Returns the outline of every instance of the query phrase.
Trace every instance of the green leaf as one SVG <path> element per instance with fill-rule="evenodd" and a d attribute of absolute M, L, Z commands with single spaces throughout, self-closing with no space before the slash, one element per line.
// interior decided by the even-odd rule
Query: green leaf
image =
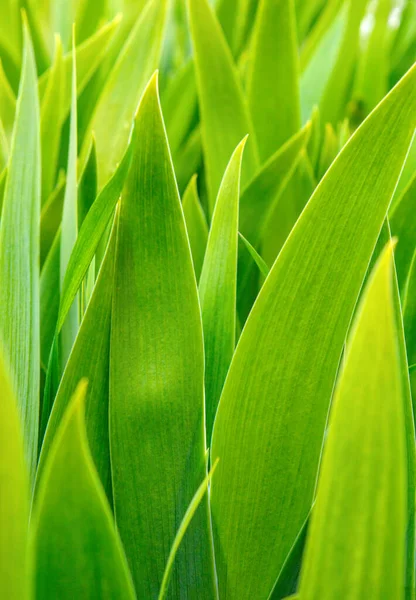
<path fill-rule="evenodd" d="M 206 428 L 208 444 L 210 443 L 213 425 L 218 403 L 235 347 L 238 232 L 241 164 L 247 139 L 245 138 L 237 147 L 232 156 L 226 170 L 220 187 L 213 214 L 199 286 L 199 294 L 203 324 L 205 357 L 205 382 Z"/>
<path fill-rule="evenodd" d="M 157 67 L 160 57 L 167 7 L 167 0 L 150 0 L 141 14 L 107 80 L 96 107 L 90 124 L 89 131 L 94 132 L 97 149 L 98 177 L 100 190 L 114 172 L 124 153 L 126 148 L 137 106 L 145 86 L 151 75 Z"/>
<path fill-rule="evenodd" d="M 116 218 L 106 254 L 99 273 L 96 285 L 62 378 L 53 406 L 43 442 L 37 473 L 37 482 L 40 479 L 64 414 L 80 380 L 85 378 L 89 383 L 86 395 L 86 428 L 92 457 L 104 488 L 110 500 L 111 498 L 111 482 L 108 425 L 110 328 L 113 287 L 116 237 L 118 219 Z"/>
<path fill-rule="evenodd" d="M 326 123 L 325 127 L 319 162 L 318 169 L 318 180 L 321 180 L 335 158 L 338 152 L 339 148 L 339 144 L 338 139 L 333 127 L 330 123 Z"/>
<path fill-rule="evenodd" d="M 294 0 L 260 0 L 251 42 L 251 51 L 247 79 L 247 95 L 259 149 L 260 158 L 263 162 L 300 129 L 300 110 L 298 56 L 294 7 Z"/>
<path fill-rule="evenodd" d="M 267 264 L 273 264 L 296 222 L 316 187 L 316 183 L 308 156 L 305 149 L 302 149 L 297 164 L 283 190 L 278 197 L 261 241 L 261 254 Z"/>
<path fill-rule="evenodd" d="M 77 79 L 77 90 L 79 96 L 82 92 L 106 54 L 110 43 L 119 26 L 120 21 L 120 17 L 116 17 L 113 21 L 105 25 L 87 40 L 76 47 Z M 73 60 L 72 51 L 67 53 L 63 56 L 63 71 L 62 90 L 61 95 L 63 103 L 62 110 L 62 121 L 67 117 L 71 106 L 72 64 Z M 39 94 L 42 102 L 51 78 L 53 66 L 41 76 L 39 80 Z"/>
<path fill-rule="evenodd" d="M 392 0 L 378 0 L 373 15 L 373 26 L 372 30 L 365 41 L 364 46 L 359 57 L 354 88 L 354 94 L 364 105 L 365 114 L 368 114 L 386 94 L 389 88 L 388 81 L 391 30 L 389 26 L 389 18 L 392 7 Z"/>
<path fill-rule="evenodd" d="M 62 216 L 63 203 L 66 185 L 66 179 L 63 171 L 61 171 L 58 177 L 57 185 L 43 205 L 41 212 L 40 221 L 41 236 L 40 241 L 40 263 L 42 268 L 54 240 L 57 232 L 61 224 Z"/>
<path fill-rule="evenodd" d="M 3 598 L 18 598 L 22 600 L 29 600 L 29 569 L 27 551 L 28 523 L 29 519 L 29 485 L 27 467 L 25 459 L 22 434 L 15 396 L 12 389 L 12 383 L 6 371 L 5 364 L 1 356 L 0 361 L 0 392 L 1 396 L 0 409 L 0 491 L 1 499 L 0 522 L 0 588 Z"/>
<path fill-rule="evenodd" d="M 41 136 L 42 158 L 42 195 L 43 205 L 54 189 L 57 172 L 61 131 L 60 125 L 62 121 L 63 105 L 64 100 L 62 95 L 63 87 L 63 73 L 62 46 L 59 36 L 55 37 L 55 54 L 50 76 L 47 81 L 47 86 L 41 102 Z"/>
<path fill-rule="evenodd" d="M 6 360 L 10 367 L 11 376 L 18 403 L 23 430 L 26 459 L 32 477 L 36 462 L 39 408 L 39 244 L 40 194 L 40 125 L 35 62 L 28 30 L 25 26 L 25 46 L 21 80 L 5 190 L 0 231 L 0 336 Z"/>
<path fill-rule="evenodd" d="M 416 175 L 416 131 L 411 145 L 399 180 L 393 198 L 392 202 L 391 211 L 393 210 L 411 181 Z"/>
<path fill-rule="evenodd" d="M 280 148 L 266 163 L 243 191 L 240 200 L 240 231 L 250 242 L 256 250 L 260 251 L 260 244 L 271 221 L 277 205 L 285 191 L 287 185 L 301 157 L 301 152 L 307 142 L 309 134 L 309 126 L 307 125 Z M 238 291 L 238 310 L 241 321 L 244 322 L 250 310 L 258 291 L 257 280 L 257 274 L 251 259 L 240 254 L 239 258 Z"/>
<path fill-rule="evenodd" d="M 311 57 L 302 70 L 300 89 L 302 123 L 306 122 L 310 117 L 314 107 L 320 105 L 322 98 L 329 83 L 331 75 L 336 67 L 342 41 L 346 28 L 346 4 L 343 3 L 341 8 L 337 7 L 337 14 L 330 27 L 324 32 Z"/>
<path fill-rule="evenodd" d="M 99 243 L 113 214 L 123 188 L 125 179 L 129 169 L 132 152 L 132 145 L 130 145 L 114 175 L 98 195 L 87 215 L 83 223 L 70 257 L 62 287 L 60 308 L 57 326 L 57 333 L 61 330 L 74 299 L 97 249 Z"/>
<path fill-rule="evenodd" d="M 134 135 L 134 156 L 121 201 L 113 307 L 111 328 L 110 377 L 110 441 L 115 512 L 118 526 L 132 571 L 138 597 L 157 597 L 168 557 L 175 535 L 194 494 L 206 474 L 203 378 L 204 365 L 202 331 L 196 284 L 186 230 L 158 98 L 157 80 L 155 75 L 146 89 L 139 108 Z M 201 599 L 215 597 L 214 572 L 207 501 L 204 501 L 195 516 L 176 558 L 170 591 L 173 597 L 192 594 Z"/>
<path fill-rule="evenodd" d="M 405 562 L 406 500 L 407 489 L 404 404 L 393 292 L 393 266 L 392 245 L 388 246 L 380 258 L 367 286 L 349 338 L 344 366 L 336 389 L 318 484 L 316 501 L 312 514 L 300 580 L 300 597 L 305 600 L 315 598 L 330 599 L 348 596 L 355 598 L 403 598 Z"/>
<path fill-rule="evenodd" d="M 196 492 L 187 510 L 181 523 L 170 551 L 161 586 L 158 598 L 158 600 L 162 600 L 166 597 L 170 579 L 174 562 L 179 548 L 191 522 L 201 502 L 208 490 L 209 485 L 218 463 L 218 459 L 209 473 L 205 478 Z"/>
<path fill-rule="evenodd" d="M 234 56 L 237 56 L 243 49 L 248 38 L 251 27 L 255 19 L 258 4 L 258 0 L 218 0 L 217 12 L 218 18 Z"/>
<path fill-rule="evenodd" d="M 84 420 L 84 406 L 86 391 L 86 382 L 82 381 L 75 392 L 56 435 L 45 466 L 34 508 L 31 524 L 31 546 L 35 559 L 33 567 L 35 597 L 42 600 L 82 598 L 89 599 L 100 597 L 117 600 L 133 600 L 135 596 L 127 565 L 110 509 L 93 464 L 88 445 Z"/>
<path fill-rule="evenodd" d="M 197 178 L 195 174 L 192 178 L 183 196 L 182 204 L 192 255 L 196 280 L 199 281 L 205 254 L 208 237 L 208 228 L 205 215 L 199 200 L 197 185 Z"/>
<path fill-rule="evenodd" d="M 212 214 L 219 187 L 230 156 L 243 137 L 253 132 L 247 105 L 241 87 L 231 53 L 215 15 L 207 0 L 189 0 L 189 5 L 191 30 L 194 49 L 194 55 L 201 121 L 202 135 L 210 214 Z M 246 147 L 242 182 L 243 186 L 255 173 L 258 166 L 258 152 L 255 141 L 255 136 L 251 135 Z"/>
<path fill-rule="evenodd" d="M 343 118 L 348 99 L 347 95 L 351 84 L 351 78 L 354 70 L 359 48 L 360 34 L 360 24 L 365 12 L 366 6 L 369 0 L 349 0 L 347 7 L 347 12 L 345 28 L 334 68 L 333 68 L 320 103 L 320 109 L 323 122 L 329 122 L 336 127 L 338 121 Z"/>
<path fill-rule="evenodd" d="M 46 373 L 48 362 L 56 327 L 59 310 L 60 296 L 59 290 L 60 282 L 60 229 L 59 229 L 50 248 L 42 269 L 40 279 L 40 356 L 41 366 Z"/>
<path fill-rule="evenodd" d="M 266 278 L 270 270 L 268 266 L 260 255 L 248 240 L 239 232 L 239 238 L 242 242 L 244 246 L 257 266 L 262 276 Z"/>
<path fill-rule="evenodd" d="M 16 105 L 16 98 L 4 71 L 2 63 L 0 59 L 0 118 L 4 127 L 7 139 L 10 140 L 12 135 L 14 119 L 15 119 Z"/>
<path fill-rule="evenodd" d="M 342 150 L 311 198 L 279 255 L 258 297 L 240 338 L 221 397 L 213 433 L 213 460 L 219 457 L 221 461 L 211 491 L 211 499 L 220 593 L 240 598 L 267 597 L 290 549 L 310 509 L 332 388 L 352 312 L 395 187 L 415 126 L 416 104 L 416 69 L 414 67 L 368 118 Z"/>
<path fill-rule="evenodd" d="M 68 263 L 78 234 L 78 184 L 77 161 L 78 142 L 77 129 L 77 90 L 76 61 L 75 48 L 73 48 L 73 62 L 72 93 L 69 146 L 66 185 L 63 206 L 60 251 L 60 271 L 61 293 Z M 76 298 L 68 314 L 67 319 L 62 328 L 60 349 L 63 368 L 69 355 L 78 331 L 80 319 L 78 300 Z"/>
<path fill-rule="evenodd" d="M 416 247 L 416 225 L 413 217 L 414 217 L 416 206 L 416 171 L 413 179 L 405 190 L 402 196 L 391 213 L 389 217 L 390 224 L 393 235 L 398 238 L 398 243 L 394 253 L 395 257 L 395 262 L 400 290 L 403 292 L 409 272 L 414 251 Z"/>

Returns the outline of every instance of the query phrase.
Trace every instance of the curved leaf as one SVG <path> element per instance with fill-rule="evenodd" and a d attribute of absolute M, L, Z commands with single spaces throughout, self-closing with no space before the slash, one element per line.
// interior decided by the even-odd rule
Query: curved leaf
<path fill-rule="evenodd" d="M 336 389 L 318 484 L 316 502 L 312 512 L 300 582 L 300 597 L 306 600 L 318 597 L 327 600 L 344 597 L 382 599 L 404 597 L 406 510 L 406 461 L 404 405 L 393 295 L 393 268 L 392 245 L 388 246 L 380 258 L 367 285 L 347 346 L 346 360 Z"/>
<path fill-rule="evenodd" d="M 92 600 L 98 597 L 104 597 L 110 600 L 134 600 L 135 596 L 131 579 L 123 551 L 104 492 L 101 486 L 89 452 L 84 421 L 84 406 L 86 390 L 86 381 L 79 384 L 55 437 L 43 474 L 31 521 L 30 544 L 34 557 L 34 597 L 40 600 L 84 598 Z"/>
<path fill-rule="evenodd" d="M 39 411 L 39 264 L 40 179 L 41 175 L 40 158 L 40 124 L 35 61 L 28 30 L 25 26 L 25 46 L 21 80 L 4 197 L 0 233 L 0 335 L 6 360 L 10 367 L 10 372 L 19 407 L 23 431 L 26 457 L 32 477 L 36 463 Z"/>
<path fill-rule="evenodd" d="M 199 281 L 205 254 L 208 237 L 208 228 L 205 215 L 199 200 L 195 174 L 192 178 L 183 196 L 182 205 L 190 244 L 196 279 Z"/>
<path fill-rule="evenodd" d="M 312 196 L 275 263 L 260 293 L 240 338 L 221 397 L 213 434 L 213 459 L 220 457 L 221 461 L 212 485 L 212 508 L 220 592 L 242 599 L 268 594 L 310 508 L 331 393 L 347 329 L 364 276 L 386 214 L 415 126 L 416 104 L 416 67 L 414 67 L 375 110 L 345 146 Z"/>

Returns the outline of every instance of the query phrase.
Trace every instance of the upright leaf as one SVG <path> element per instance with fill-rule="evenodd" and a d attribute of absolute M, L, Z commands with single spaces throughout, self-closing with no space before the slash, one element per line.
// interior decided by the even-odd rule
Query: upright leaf
<path fill-rule="evenodd" d="M 214 210 L 199 286 L 199 290 L 204 336 L 205 358 L 205 381 L 206 427 L 208 443 L 210 443 L 215 414 L 225 379 L 235 348 L 238 229 L 241 165 L 246 138 L 237 147 L 231 158 L 221 184 Z"/>
<path fill-rule="evenodd" d="M 73 52 L 72 102 L 71 111 L 70 134 L 66 186 L 63 207 L 60 252 L 60 272 L 61 292 L 69 259 L 76 241 L 78 233 L 78 182 L 77 155 L 78 147 L 77 124 L 77 92 L 76 63 L 75 46 Z M 78 331 L 80 318 L 78 301 L 76 299 L 69 312 L 67 320 L 62 329 L 61 336 L 62 367 L 66 362 Z"/>
<path fill-rule="evenodd" d="M 28 30 L 25 26 L 25 46 L 20 87 L 4 197 L 0 233 L 0 336 L 6 360 L 10 367 L 11 378 L 17 398 L 23 431 L 26 459 L 32 477 L 36 463 L 39 409 L 39 234 L 40 208 L 40 123 L 35 60 Z"/>
<path fill-rule="evenodd" d="M 337 388 L 330 417 L 328 438 L 325 446 L 315 505 L 313 509 L 300 582 L 300 597 L 306 600 L 319 597 L 323 600 L 330 600 L 348 596 L 355 599 L 404 598 L 405 545 L 406 523 L 406 463 L 404 401 L 392 285 L 393 258 L 391 245 L 383 253 L 371 277 L 357 313 L 347 348 L 347 355 Z"/>
<path fill-rule="evenodd" d="M 48 199 L 53 190 L 56 178 L 59 154 L 59 146 L 61 134 L 61 127 L 63 108 L 63 100 L 62 96 L 63 86 L 63 76 L 62 45 L 59 37 L 57 36 L 55 42 L 55 52 L 54 61 L 46 89 L 41 104 L 41 136 L 42 158 L 42 196 L 43 204 Z"/>
<path fill-rule="evenodd" d="M 22 434 L 15 396 L 12 389 L 12 384 L 6 370 L 3 358 L 0 358 L 0 392 L 1 396 L 0 409 L 0 528 L 1 532 L 0 541 L 0 585 L 1 595 L 6 598 L 18 598 L 22 600 L 30 599 L 29 588 L 29 575 L 27 549 L 29 510 L 29 485 L 27 467 L 24 451 Z"/>
<path fill-rule="evenodd" d="M 117 223 L 116 219 L 105 257 L 100 270 L 95 288 L 61 381 L 55 400 L 43 442 L 38 468 L 37 479 L 39 481 L 64 414 L 79 382 L 83 377 L 89 382 L 86 394 L 86 428 L 92 457 L 104 488 L 109 498 L 111 498 L 111 482 L 109 448 L 108 419 L 110 329 Z"/>
<path fill-rule="evenodd" d="M 179 526 L 193 496 L 206 474 L 203 381 L 203 340 L 196 285 L 189 245 L 158 98 L 157 80 L 154 75 L 143 96 L 136 121 L 134 137 L 134 156 L 121 201 L 111 333 L 110 368 L 110 441 L 115 512 L 118 526 L 126 551 L 139 597 L 157 597 L 169 552 Z M 207 501 L 205 500 L 195 516 L 177 556 L 170 588 L 170 598 L 190 594 L 202 599 L 215 597 L 214 574 Z"/>
<path fill-rule="evenodd" d="M 43 474 L 31 521 L 31 547 L 34 557 L 34 597 L 40 600 L 83 598 L 91 600 L 98 597 L 104 597 L 110 600 L 134 600 L 135 596 L 126 561 L 109 506 L 95 470 L 89 451 L 84 420 L 84 406 L 86 390 L 86 381 L 79 384 L 55 437 Z"/>
<path fill-rule="evenodd" d="M 257 0 L 218 0 L 217 5 L 217 10 L 218 18 L 234 56 L 237 56 L 243 50 L 254 20 L 258 5 Z"/>
<path fill-rule="evenodd" d="M 124 153 L 126 148 L 137 106 L 146 84 L 158 64 L 160 56 L 167 8 L 167 0 L 150 0 L 140 17 L 125 44 L 122 51 L 107 80 L 96 107 L 89 129 L 94 132 L 97 148 L 98 176 L 100 190 L 114 172 Z"/>
<path fill-rule="evenodd" d="M 265 161 L 300 128 L 300 112 L 298 55 L 295 18 L 293 0 L 260 0 L 251 43 L 251 58 L 249 62 L 247 92 L 249 105 L 256 134 L 261 161 Z"/>
<path fill-rule="evenodd" d="M 416 206 L 416 171 L 413 179 L 405 190 L 402 196 L 389 216 L 390 225 L 393 235 L 398 238 L 398 242 L 395 252 L 395 262 L 400 289 L 403 292 L 407 280 L 413 255 L 416 248 L 416 226 L 414 218 Z"/>
<path fill-rule="evenodd" d="M 220 402 L 213 433 L 213 458 L 221 459 L 211 491 L 211 498 L 220 592 L 231 598 L 267 597 L 287 555 L 310 509 L 331 393 L 349 322 L 415 127 L 416 103 L 416 66 L 407 75 L 374 111 L 342 150 L 311 198 L 276 261 L 259 295 L 243 331 L 233 359 Z"/>
<path fill-rule="evenodd" d="M 196 180 L 196 176 L 193 176 L 184 194 L 182 202 L 183 210 L 191 249 L 196 279 L 199 281 L 205 254 L 208 237 L 208 228 L 205 215 L 199 200 Z"/>
<path fill-rule="evenodd" d="M 212 213 L 220 184 L 230 156 L 242 138 L 253 131 L 247 107 L 230 50 L 213 11 L 206 0 L 189 0 L 190 18 L 201 120 L 202 134 L 210 213 Z M 243 175 L 243 184 L 255 175 L 258 164 L 258 153 L 254 135 L 251 135 L 246 147 Z"/>
<path fill-rule="evenodd" d="M 5 73 L 3 67 L 1 60 L 0 61 L 0 118 L 4 127 L 7 140 L 10 140 L 12 134 L 16 108 L 16 98 Z"/>

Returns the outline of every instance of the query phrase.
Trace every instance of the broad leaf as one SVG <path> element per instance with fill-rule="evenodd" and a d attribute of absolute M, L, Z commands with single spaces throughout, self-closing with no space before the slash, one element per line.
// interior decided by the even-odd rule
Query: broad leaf
<path fill-rule="evenodd" d="M 10 366 L 10 372 L 19 407 L 24 437 L 26 459 L 33 477 L 37 451 L 39 408 L 39 233 L 40 207 L 40 124 L 35 61 L 29 34 L 25 27 L 25 46 L 21 80 L 6 185 L 4 195 L 0 234 L 0 336 L 6 361 Z"/>
<path fill-rule="evenodd" d="M 405 415 L 397 332 L 393 295 L 393 260 L 391 244 L 382 254 L 369 281 L 349 337 L 345 362 L 336 390 L 318 484 L 316 502 L 313 509 L 300 581 L 300 597 L 306 600 L 318 597 L 327 600 L 344 597 L 381 599 L 386 598 L 404 598 L 404 590 L 407 475 L 405 437 Z"/>
<path fill-rule="evenodd" d="M 311 198 L 281 252 L 260 293 L 240 338 L 221 397 L 213 434 L 213 457 L 221 460 L 212 488 L 211 498 L 220 592 L 240 599 L 269 594 L 280 569 L 310 509 L 331 393 L 349 322 L 415 127 L 416 101 L 416 68 L 413 68 L 370 116 L 342 150 Z"/>
<path fill-rule="evenodd" d="M 169 552 L 180 524 L 195 492 L 206 474 L 203 381 L 203 340 L 196 284 L 186 230 L 158 98 L 157 79 L 154 75 L 145 91 L 138 112 L 134 134 L 134 156 L 121 200 L 112 320 L 111 325 L 110 376 L 110 440 L 114 502 L 117 523 L 126 551 L 139 597 L 157 597 Z M 215 589 L 213 562 L 207 501 L 203 501 L 177 554 L 170 590 L 172 596 L 193 594 L 199 598 L 213 598 Z"/>
<path fill-rule="evenodd" d="M 131 579 L 120 541 L 113 520 L 112 514 L 93 464 L 88 445 L 84 420 L 84 406 L 87 382 L 83 381 L 79 385 L 66 412 L 55 438 L 44 469 L 31 521 L 31 547 L 35 559 L 33 567 L 34 583 L 34 597 L 40 600 L 81 598 L 90 599 L 103 597 L 113 600 L 134 600 L 135 596 Z"/>

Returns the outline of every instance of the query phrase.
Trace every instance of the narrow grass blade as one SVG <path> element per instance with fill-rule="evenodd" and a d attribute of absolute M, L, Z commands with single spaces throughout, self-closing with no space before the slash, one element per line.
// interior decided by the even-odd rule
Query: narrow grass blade
<path fill-rule="evenodd" d="M 14 119 L 15 119 L 16 105 L 16 98 L 14 93 L 5 74 L 1 60 L 0 61 L 0 118 L 4 127 L 7 140 L 10 141 L 12 135 Z"/>
<path fill-rule="evenodd" d="M 391 244 L 383 253 L 371 277 L 355 318 L 355 324 L 348 343 L 346 361 L 338 383 L 330 418 L 328 438 L 325 446 L 315 505 L 313 509 L 300 582 L 300 597 L 306 600 L 318 597 L 324 600 L 336 599 L 348 595 L 352 598 L 403 598 L 405 562 L 406 505 L 406 459 L 404 405 L 393 294 L 393 258 Z"/>
<path fill-rule="evenodd" d="M 153 76 L 142 98 L 135 125 L 134 156 L 121 201 L 113 307 L 111 330 L 110 375 L 110 441 L 115 514 L 139 597 L 157 597 L 169 552 L 179 526 L 195 492 L 206 474 L 203 381 L 203 339 L 196 284 L 186 230 L 158 98 L 157 79 Z M 208 508 L 205 500 L 195 516 L 177 556 L 170 589 L 172 596 L 193 594 L 200 599 L 213 598 L 215 588 Z M 141 488 L 147 494 L 136 494 Z"/>
<path fill-rule="evenodd" d="M 27 28 L 25 28 L 25 46 L 21 80 L 4 197 L 0 233 L 0 336 L 17 398 L 24 436 L 26 458 L 32 478 L 36 462 L 39 410 L 39 267 L 40 176 L 40 123 L 36 81 L 36 71 L 33 50 Z"/>
<path fill-rule="evenodd" d="M 214 210 L 199 286 L 199 295 L 201 307 L 204 337 L 205 359 L 205 384 L 206 428 L 208 444 L 210 444 L 212 429 L 218 403 L 235 347 L 238 234 L 241 165 L 246 138 L 236 147 L 225 172 L 219 191 Z"/>
<path fill-rule="evenodd" d="M 87 215 L 83 223 L 69 260 L 62 289 L 57 331 L 59 333 L 78 290 L 81 285 L 93 258 L 99 243 L 109 223 L 121 194 L 130 165 L 132 150 L 131 144 L 114 175 L 98 195 Z"/>
<path fill-rule="evenodd" d="M 246 42 L 249 36 L 249 33 L 253 24 L 258 6 L 257 0 L 218 0 L 217 9 L 218 18 L 234 56 L 238 56 L 244 48 Z"/>
<path fill-rule="evenodd" d="M 164 573 L 160 590 L 158 600 L 164 600 L 166 597 L 173 566 L 178 550 L 192 520 L 206 493 L 208 493 L 208 488 L 218 463 L 218 459 L 196 492 L 187 510 L 181 523 L 172 546 Z"/>
<path fill-rule="evenodd" d="M 243 331 L 233 359 L 220 402 L 213 433 L 213 459 L 221 459 L 212 488 L 211 500 L 220 592 L 240 599 L 269 594 L 284 560 L 310 509 L 331 393 L 349 322 L 415 127 L 416 101 L 416 68 L 413 68 L 375 110 L 345 146 L 312 196 L 275 263 L 259 295 Z"/>
<path fill-rule="evenodd" d="M 219 187 L 230 156 L 242 138 L 253 131 L 248 109 L 240 84 L 231 53 L 214 13 L 207 0 L 189 0 L 190 23 L 193 43 L 202 132 L 202 136 L 210 212 L 212 214 Z M 255 141 L 255 136 L 251 135 L 246 147 L 242 185 L 255 175 L 258 165 L 258 152 Z"/>
<path fill-rule="evenodd" d="M 385 95 L 389 88 L 388 78 L 391 31 L 389 24 L 389 18 L 392 8 L 392 4 L 391 0 L 378 0 L 373 16 L 374 21 L 372 30 L 365 41 L 364 47 L 361 51 L 359 57 L 354 88 L 354 97 L 358 98 L 363 104 L 364 113 L 367 115 Z"/>
<path fill-rule="evenodd" d="M 261 255 L 268 264 L 273 264 L 301 213 L 316 187 L 316 183 L 310 162 L 305 149 L 303 149 L 298 162 L 289 180 L 285 186 L 283 192 L 280 194 L 263 235 L 261 243 Z"/>
<path fill-rule="evenodd" d="M 22 600 L 29 600 L 30 596 L 29 573 L 27 546 L 29 511 L 29 484 L 26 460 L 25 460 L 22 434 L 15 396 L 12 389 L 12 383 L 7 373 L 4 361 L 1 356 L 0 361 L 0 392 L 1 396 L 0 409 L 0 534 L 0 592 L 3 598 L 18 598 Z"/>
<path fill-rule="evenodd" d="M 261 0 L 259 6 L 252 36 L 249 65 L 247 77 L 247 95 L 259 149 L 260 158 L 263 163 L 281 146 L 300 129 L 300 106 L 298 56 L 294 4 L 294 0 Z"/>
<path fill-rule="evenodd" d="M 329 79 L 320 103 L 320 109 L 323 121 L 328 122 L 335 126 L 343 118 L 347 102 L 347 96 L 359 48 L 359 42 L 360 24 L 365 12 L 366 6 L 369 0 L 350 0 L 347 4 L 347 13 L 345 29 L 336 62 Z"/>
<path fill-rule="evenodd" d="M 111 41 L 120 23 L 120 18 L 118 17 L 112 21 L 105 25 L 87 40 L 83 43 L 77 46 L 76 51 L 77 77 L 77 92 L 79 96 L 95 72 L 105 56 Z M 72 52 L 68 52 L 63 57 L 63 70 L 62 93 L 63 107 L 62 118 L 63 120 L 69 115 L 71 104 L 72 68 Z M 52 67 L 42 75 L 39 80 L 39 94 L 42 101 L 47 89 L 52 72 Z"/>
<path fill-rule="evenodd" d="M 48 82 L 41 104 L 41 136 L 42 158 L 42 203 L 44 204 L 52 192 L 56 181 L 59 153 L 59 147 L 61 135 L 61 127 L 63 108 L 62 106 L 64 101 L 62 96 L 63 86 L 63 76 L 62 45 L 58 35 L 55 39 L 55 54 L 50 76 Z"/>
<path fill-rule="evenodd" d="M 35 559 L 33 568 L 35 597 L 45 600 L 104 597 L 115 600 L 134 600 L 135 596 L 126 561 L 109 506 L 95 470 L 88 446 L 84 420 L 84 406 L 86 391 L 85 379 L 79 384 L 55 437 L 43 474 L 31 521 L 31 547 Z"/>
<path fill-rule="evenodd" d="M 61 381 L 54 403 L 42 446 L 37 473 L 37 483 L 40 479 L 65 412 L 80 380 L 84 378 L 89 382 L 86 394 L 86 426 L 90 449 L 100 479 L 109 499 L 111 499 L 111 482 L 108 427 L 109 382 L 110 327 L 116 240 L 118 218 L 116 218 L 105 257 L 100 270 L 95 288 Z"/>
<path fill-rule="evenodd" d="M 63 206 L 60 251 L 60 271 L 61 293 L 66 272 L 69 260 L 78 235 L 78 181 L 77 158 L 78 147 L 77 124 L 77 110 L 76 65 L 75 44 L 74 42 L 73 55 L 72 98 L 68 159 L 66 185 Z M 69 355 L 78 331 L 80 319 L 78 299 L 76 298 L 68 314 L 67 319 L 63 326 L 61 333 L 61 348 L 62 368 L 65 365 Z"/>
<path fill-rule="evenodd" d="M 106 183 L 117 167 L 126 149 L 136 109 L 145 86 L 151 75 L 157 67 L 160 58 L 167 8 L 167 0 L 150 0 L 141 14 L 124 47 L 104 87 L 93 115 L 89 130 L 94 132 L 97 148 L 98 175 L 99 189 Z"/>
<path fill-rule="evenodd" d="M 199 281 L 205 254 L 208 237 L 208 228 L 205 215 L 199 200 L 196 175 L 192 178 L 183 196 L 182 205 L 188 234 L 192 255 L 196 280 Z"/>
<path fill-rule="evenodd" d="M 56 235 L 45 261 L 41 272 L 40 281 L 40 356 L 41 366 L 46 374 L 52 344 L 55 333 L 57 320 L 59 311 L 60 295 L 59 291 L 60 283 L 60 228 Z"/>
<path fill-rule="evenodd" d="M 406 284 L 414 251 L 416 247 L 416 226 L 414 218 L 416 207 L 416 171 L 413 179 L 405 190 L 402 196 L 389 216 L 390 225 L 393 235 L 399 240 L 395 251 L 395 261 L 399 286 L 402 293 Z"/>
<path fill-rule="evenodd" d="M 239 232 L 239 238 L 257 266 L 260 272 L 263 277 L 267 277 L 270 270 L 268 266 L 261 256 L 247 239 Z"/>

